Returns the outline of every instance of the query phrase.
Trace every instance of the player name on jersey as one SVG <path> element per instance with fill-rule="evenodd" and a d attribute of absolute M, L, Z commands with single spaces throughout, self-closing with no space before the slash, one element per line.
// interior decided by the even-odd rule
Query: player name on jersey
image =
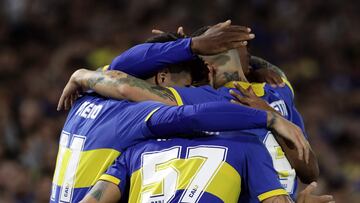
<path fill-rule="evenodd" d="M 83 103 L 77 111 L 75 115 L 88 119 L 95 119 L 99 114 L 103 107 L 103 105 L 97 105 L 93 103 L 87 101 Z"/>

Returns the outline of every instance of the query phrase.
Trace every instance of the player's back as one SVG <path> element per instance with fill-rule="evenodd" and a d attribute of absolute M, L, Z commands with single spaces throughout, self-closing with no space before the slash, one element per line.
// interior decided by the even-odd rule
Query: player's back
<path fill-rule="evenodd" d="M 59 148 L 55 171 L 54 173 L 52 190 L 50 202 L 78 202 L 83 198 L 88 190 L 113 162 L 120 153 L 126 148 L 144 139 L 144 135 L 148 129 L 144 121 L 146 116 L 160 104 L 154 102 L 134 103 L 103 98 L 98 96 L 91 95 L 87 95 L 77 100 L 69 113 L 60 137 Z"/>
<path fill-rule="evenodd" d="M 214 137 L 191 139 L 185 139 L 177 138 L 169 140 L 153 140 L 142 143 L 128 149 L 108 171 L 108 175 L 114 176 L 124 183 L 124 179 L 130 179 L 129 202 L 201 202 L 206 203 L 210 202 L 214 203 L 219 202 L 237 202 L 241 192 L 246 192 L 255 199 L 266 197 L 267 194 L 277 195 L 286 193 L 282 188 L 278 180 L 277 175 L 272 165 L 270 157 L 262 143 L 255 136 L 242 136 L 221 138 L 223 137 Z M 118 173 L 115 168 L 127 171 L 127 175 L 120 177 L 116 177 Z M 120 188 L 123 194 L 124 188 Z"/>

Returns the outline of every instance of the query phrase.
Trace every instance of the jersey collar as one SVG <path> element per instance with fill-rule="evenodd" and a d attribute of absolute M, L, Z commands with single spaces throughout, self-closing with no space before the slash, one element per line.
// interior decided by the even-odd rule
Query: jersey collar
<path fill-rule="evenodd" d="M 250 87 L 251 86 L 255 94 L 259 97 L 261 97 L 265 95 L 264 86 L 265 88 L 265 83 L 252 83 L 240 81 L 232 81 L 225 84 L 224 87 L 231 88 L 235 88 L 234 83 L 235 82 L 241 86 L 242 88 L 246 89 Z"/>

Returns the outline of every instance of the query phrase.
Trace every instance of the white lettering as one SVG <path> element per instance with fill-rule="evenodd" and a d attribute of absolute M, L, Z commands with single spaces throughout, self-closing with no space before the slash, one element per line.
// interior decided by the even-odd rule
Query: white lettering
<path fill-rule="evenodd" d="M 85 118 L 95 119 L 99 114 L 103 107 L 103 105 L 96 105 L 93 103 L 88 102 L 84 102 L 77 111 L 75 115 Z"/>
<path fill-rule="evenodd" d="M 87 118 L 94 105 L 95 104 L 91 103 L 87 106 L 86 106 L 84 110 L 82 111 L 81 116 L 82 117 Z"/>
<path fill-rule="evenodd" d="M 75 115 L 79 115 L 90 102 L 84 102 L 79 108 L 76 113 Z"/>
<path fill-rule="evenodd" d="M 97 117 L 101 110 L 103 106 L 101 105 L 95 105 L 91 112 L 90 111 L 90 115 L 89 113 L 91 119 L 95 119 Z"/>

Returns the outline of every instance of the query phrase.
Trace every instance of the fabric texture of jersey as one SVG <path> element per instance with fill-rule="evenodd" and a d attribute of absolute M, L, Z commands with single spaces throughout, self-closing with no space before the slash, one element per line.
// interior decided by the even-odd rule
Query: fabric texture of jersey
<path fill-rule="evenodd" d="M 298 125 L 301 128 L 305 136 L 304 125 L 301 116 L 296 109 L 293 102 L 293 92 L 291 87 L 289 84 L 283 87 L 274 88 L 267 84 L 263 83 L 254 83 L 252 84 L 244 82 L 238 82 L 243 88 L 247 88 L 251 85 L 256 95 L 265 100 L 276 110 L 287 119 Z M 291 166 L 280 146 L 275 139 L 271 132 L 264 129 L 258 129 L 249 131 L 245 130 L 240 133 L 247 133 L 255 135 L 264 143 L 270 154 L 275 168 L 280 178 L 280 182 L 292 198 L 295 199 L 297 184 L 297 180 L 295 171 Z M 187 104 L 195 104 L 212 101 L 228 101 L 233 98 L 228 91 L 234 87 L 232 82 L 216 90 L 209 86 L 204 86 L 196 88 L 173 88 L 179 96 L 178 98 L 178 103 Z M 238 90 L 234 89 L 232 90 L 236 91 Z"/>
<path fill-rule="evenodd" d="M 245 192 L 252 198 L 249 202 L 256 202 L 273 196 L 286 194 L 286 192 L 279 183 L 278 177 L 274 169 L 270 158 L 263 144 L 255 136 L 237 135 L 232 134 L 227 136 L 219 136 L 203 138 L 189 139 L 176 138 L 168 140 L 153 140 L 142 143 L 129 148 L 116 160 L 116 162 L 100 179 L 112 182 L 118 185 L 122 195 L 126 193 L 125 185 L 130 184 L 129 195 L 129 203 L 142 202 L 210 202 L 215 203 L 219 202 L 234 203 L 239 201 L 239 194 Z"/>
<path fill-rule="evenodd" d="M 134 103 L 126 101 L 119 101 L 91 96 L 88 95 L 81 98 L 75 102 L 74 106 L 69 113 L 60 137 L 58 156 L 54 175 L 50 202 L 77 202 L 81 200 L 89 189 L 114 161 L 124 149 L 145 139 L 145 135 L 150 133 L 144 121 L 147 115 L 162 104 L 155 102 Z"/>

